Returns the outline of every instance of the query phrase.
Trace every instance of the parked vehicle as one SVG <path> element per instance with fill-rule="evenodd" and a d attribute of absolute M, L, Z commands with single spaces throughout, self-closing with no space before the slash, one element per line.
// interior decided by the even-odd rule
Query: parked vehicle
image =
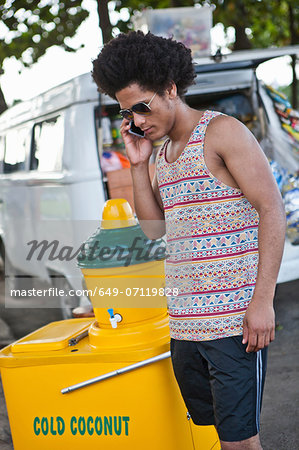
<path fill-rule="evenodd" d="M 95 228 L 99 223 L 104 202 L 109 198 L 124 197 L 132 204 L 132 184 L 119 132 L 118 104 L 107 96 L 99 94 L 89 72 L 47 91 L 32 99 L 15 105 L 0 116 L 0 251 L 6 265 L 8 294 L 17 289 L 20 281 L 28 287 L 33 282 L 41 281 L 50 286 L 74 288 L 75 296 L 64 295 L 59 298 L 64 317 L 70 316 L 72 307 L 86 301 L 82 288 L 80 271 L 76 266 L 76 258 L 69 258 L 64 255 L 75 254 L 76 249 Z M 197 81 L 190 88 L 186 96 L 187 103 L 198 109 L 215 109 L 234 116 L 246 124 L 256 136 L 267 156 L 274 159 L 285 168 L 294 172 L 299 169 L 299 154 L 293 151 L 292 146 L 281 126 L 272 102 L 262 82 L 257 79 L 255 69 L 260 63 L 277 56 L 299 52 L 299 46 L 290 48 L 240 52 L 222 58 L 220 63 L 207 58 L 196 63 Z M 286 240 L 285 252 L 278 282 L 299 278 L 299 246 L 293 246 Z M 27 258 L 34 239 L 37 244 L 44 242 L 35 252 L 35 258 Z M 37 258 L 41 249 L 45 251 L 43 257 Z M 55 248 L 54 240 L 59 241 Z"/>
<path fill-rule="evenodd" d="M 34 239 L 43 240 L 46 226 L 53 231 L 54 220 L 58 229 L 64 229 L 63 238 L 72 237 L 77 242 L 82 242 L 91 230 L 86 230 L 86 235 L 76 238 L 75 233 L 79 230 L 78 221 L 82 220 L 86 221 L 99 220 L 103 205 L 107 197 L 99 160 L 96 123 L 99 106 L 99 96 L 89 74 L 85 74 L 50 90 L 28 101 L 17 104 L 5 112 L 0 119 L 0 145 L 2 156 L 0 182 L 0 212 L 1 253 L 5 262 L 9 291 L 14 288 L 29 287 L 30 279 L 23 279 L 25 274 L 41 279 L 49 285 L 71 286 L 76 290 L 81 289 L 81 277 L 76 275 L 75 259 L 72 263 L 57 259 L 52 261 L 46 258 L 39 262 L 36 258 L 26 259 L 28 252 L 27 243 Z M 76 306 L 81 299 L 77 296 L 70 298 L 65 297 L 60 300 L 62 306 Z M 70 315 L 70 307 L 64 309 L 65 315 Z M 60 246 L 64 243 L 59 238 Z"/>

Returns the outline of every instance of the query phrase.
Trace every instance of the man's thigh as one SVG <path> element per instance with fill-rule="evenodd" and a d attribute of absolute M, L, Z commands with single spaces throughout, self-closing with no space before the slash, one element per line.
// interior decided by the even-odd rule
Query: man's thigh
<path fill-rule="evenodd" d="M 262 397 L 266 368 L 266 361 L 267 349 L 254 353 L 245 353 L 246 345 L 242 345 L 242 335 L 211 341 L 194 342 L 190 341 L 174 341 L 171 346 L 173 353 L 172 358 L 174 370 L 184 400 L 194 423 L 200 425 L 215 424 L 221 441 L 240 441 L 256 435 L 259 431 L 259 423 Z"/>
<path fill-rule="evenodd" d="M 215 425 L 213 406 L 213 401 L 209 376 L 208 365 L 197 349 L 196 342 L 171 339 L 171 357 L 175 376 L 185 403 L 194 423 L 198 425 Z"/>

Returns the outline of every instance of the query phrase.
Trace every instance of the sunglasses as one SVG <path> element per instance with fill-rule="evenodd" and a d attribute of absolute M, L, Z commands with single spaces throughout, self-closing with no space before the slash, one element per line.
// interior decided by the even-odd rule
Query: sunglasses
<path fill-rule="evenodd" d="M 157 93 L 157 91 L 153 96 L 148 103 L 143 102 L 139 102 L 134 105 L 133 105 L 131 109 L 121 109 L 119 112 L 120 114 L 124 119 L 131 120 L 133 119 L 133 113 L 139 114 L 142 115 L 148 115 L 151 111 L 150 105 Z"/>

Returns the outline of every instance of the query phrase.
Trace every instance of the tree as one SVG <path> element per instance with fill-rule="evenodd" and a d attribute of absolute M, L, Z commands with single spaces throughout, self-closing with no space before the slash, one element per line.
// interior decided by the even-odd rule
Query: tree
<path fill-rule="evenodd" d="M 112 25 L 110 21 L 108 6 L 109 0 L 97 0 L 98 13 L 99 19 L 99 25 L 100 27 L 102 32 L 103 42 L 106 43 L 113 37 L 112 30 Z"/>
<path fill-rule="evenodd" d="M 59 0 L 0 0 L 0 21 L 2 29 L 6 29 L 5 35 L 0 36 L 0 73 L 3 72 L 3 62 L 5 58 L 14 57 L 21 62 L 24 67 L 28 67 L 35 63 L 46 51 L 51 46 L 57 45 L 70 52 L 78 50 L 72 47 L 67 44 L 67 38 L 73 37 L 81 23 L 87 18 L 88 12 L 81 7 L 82 0 L 64 0 L 60 2 Z M 2 90 L 0 89 L 0 114 L 7 108 Z"/>
<path fill-rule="evenodd" d="M 213 16 L 215 25 L 219 22 L 223 24 L 226 31 L 229 27 L 233 27 L 235 31 L 235 40 L 232 46 L 232 50 L 240 50 L 273 46 L 295 45 L 299 43 L 299 15 L 298 0 L 213 0 L 209 1 L 201 0 L 197 2 L 192 0 L 153 0 L 149 1 L 129 0 L 117 0 L 115 6 L 115 10 L 119 12 L 123 8 L 127 8 L 131 17 L 135 11 L 140 11 L 146 7 L 150 7 L 154 9 L 174 7 L 192 6 L 196 3 L 214 3 L 216 6 Z M 295 109 L 298 105 L 297 100 L 297 80 L 295 68 L 296 64 L 296 56 L 292 55 L 292 62 L 293 79 L 292 88 L 292 102 Z M 130 21 L 126 22 L 120 19 L 116 25 L 119 30 L 126 33 L 132 26 Z M 108 0 L 101 2 L 108 4 Z"/>
<path fill-rule="evenodd" d="M 299 44 L 299 15 L 298 0 L 214 0 L 216 5 L 216 9 L 214 13 L 214 20 L 215 24 L 221 22 L 226 30 L 230 26 L 235 27 L 236 39 L 232 47 L 234 51 L 249 48 L 260 48 L 274 46 L 294 45 Z M 294 108 L 298 108 L 298 93 L 296 71 L 296 55 L 292 55 L 292 62 L 293 81 L 292 86 L 292 103 Z"/>

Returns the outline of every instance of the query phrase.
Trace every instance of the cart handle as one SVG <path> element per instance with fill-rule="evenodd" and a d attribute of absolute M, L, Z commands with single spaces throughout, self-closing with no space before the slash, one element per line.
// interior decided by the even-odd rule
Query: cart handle
<path fill-rule="evenodd" d="M 62 394 L 66 394 L 71 392 L 85 387 L 98 382 L 108 379 L 113 377 L 136 369 L 165 359 L 171 357 L 171 352 L 169 351 L 162 354 L 156 356 L 136 363 L 116 370 L 102 375 L 85 381 L 79 383 L 62 389 L 61 392 Z"/>

